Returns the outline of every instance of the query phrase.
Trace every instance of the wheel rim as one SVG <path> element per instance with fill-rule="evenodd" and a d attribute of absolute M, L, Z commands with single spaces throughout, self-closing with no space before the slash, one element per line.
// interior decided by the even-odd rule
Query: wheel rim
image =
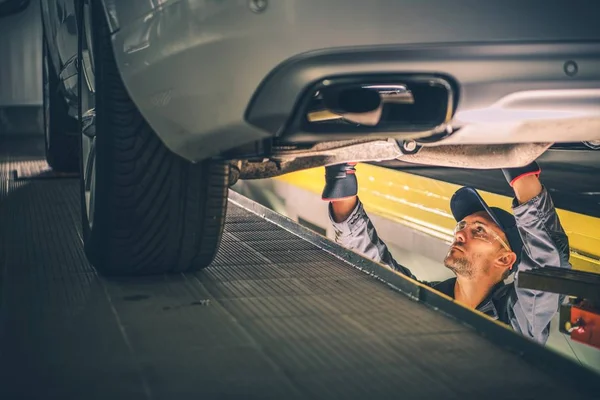
<path fill-rule="evenodd" d="M 84 196 L 87 219 L 90 228 L 92 227 L 94 215 L 94 202 L 96 183 L 96 153 L 95 149 L 96 145 L 96 138 L 91 134 L 95 127 L 95 111 L 91 108 L 83 117 L 81 137 L 82 136 L 81 154 L 83 165 L 83 171 L 82 175 L 83 183 Z"/>
<path fill-rule="evenodd" d="M 90 53 L 90 44 L 92 41 L 92 33 L 90 27 L 90 8 L 88 2 L 83 2 L 83 29 L 81 32 L 84 36 L 80 48 L 80 53 L 78 57 L 80 67 L 78 75 L 79 94 L 79 108 L 81 111 L 81 124 L 80 122 L 82 172 L 81 177 L 83 184 L 82 186 L 85 211 L 89 228 L 92 228 L 94 221 L 94 212 L 96 181 L 96 129 L 95 96 L 93 89 L 95 85 L 93 74 L 87 74 L 83 71 L 87 68 L 85 64 L 90 58 L 84 62 L 83 51 Z M 92 65 L 87 65 L 88 69 L 93 69 L 93 62 Z"/>

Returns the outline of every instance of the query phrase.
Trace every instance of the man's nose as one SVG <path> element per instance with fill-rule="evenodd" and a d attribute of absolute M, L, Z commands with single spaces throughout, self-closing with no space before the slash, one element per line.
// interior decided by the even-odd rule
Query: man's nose
<path fill-rule="evenodd" d="M 466 236 L 464 232 L 464 230 L 459 230 L 461 231 L 456 232 L 455 237 L 457 242 L 464 243 L 466 242 Z"/>

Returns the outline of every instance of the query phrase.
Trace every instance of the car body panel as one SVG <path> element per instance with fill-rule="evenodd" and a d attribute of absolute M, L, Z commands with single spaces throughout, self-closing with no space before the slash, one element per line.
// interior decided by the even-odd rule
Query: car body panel
<path fill-rule="evenodd" d="M 109 27 L 109 30 L 113 33 L 117 31 L 121 25 L 126 26 L 130 25 L 136 20 L 144 17 L 163 7 L 180 0 L 129 0 L 125 1 L 113 0 L 103 0 L 103 4 Z"/>
<path fill-rule="evenodd" d="M 169 148 L 188 159 L 196 160 L 224 151 L 234 143 L 241 144 L 274 135 L 248 124 L 244 116 L 251 99 L 262 82 L 279 65 L 304 53 L 325 49 L 332 50 L 378 46 L 395 46 L 399 49 L 426 47 L 433 44 L 490 43 L 546 42 L 550 43 L 600 41 L 600 28 L 592 9 L 599 7 L 595 1 L 577 1 L 569 3 L 554 1 L 512 1 L 498 2 L 425 0 L 417 2 L 399 1 L 322 1 L 292 0 L 271 3 L 260 13 L 253 12 L 246 1 L 195 1 L 181 0 L 171 2 L 126 25 L 121 20 L 114 38 L 114 49 L 124 81 L 131 95 L 143 114 Z M 597 82 L 575 82 L 573 88 L 600 87 Z M 561 64 L 556 67 L 556 76 L 564 75 Z M 232 142 L 223 139 L 224 135 L 231 135 Z M 527 56 L 518 52 L 509 57 Z M 477 74 L 477 68 L 472 68 L 470 73 Z M 481 85 L 482 94 L 487 89 Z"/>
<path fill-rule="evenodd" d="M 303 85 L 316 82 L 324 76 L 356 72 L 425 72 L 451 75 L 450 71 L 469 81 L 470 91 L 465 91 L 459 79 L 459 111 L 490 107 L 515 91 L 600 89 L 600 27 L 597 21 L 600 5 L 596 0 L 575 0 L 571 2 L 532 0 L 508 0 L 501 2 L 470 0 L 387 0 L 365 1 L 331 0 L 326 2 L 314 0 L 251 1 L 243 0 L 136 0 L 128 1 L 102 0 L 113 36 L 113 47 L 120 72 L 130 95 L 148 122 L 169 149 L 188 160 L 195 161 L 221 154 L 237 146 L 281 135 L 282 128 L 270 129 L 253 122 L 249 116 L 257 95 L 278 72 L 303 59 L 314 61 L 321 55 L 346 54 L 348 69 L 325 68 L 316 61 L 307 69 L 299 69 L 294 77 L 296 88 L 273 91 L 273 105 L 278 95 L 286 105 L 297 101 Z M 54 36 L 63 67 L 73 53 L 69 25 L 64 12 L 55 11 L 47 18 L 59 21 Z M 567 56 L 577 56 L 578 76 L 566 76 L 563 67 Z M 351 59 L 352 52 L 375 52 L 388 49 L 381 59 Z M 564 50 L 557 52 L 549 51 L 536 59 L 535 51 L 555 47 Z M 455 60 L 473 63 L 466 68 L 458 69 Z M 69 10 L 64 1 L 58 0 L 63 10 Z M 504 141 L 499 135 L 492 143 Z M 483 62 L 479 49 L 485 53 Z M 543 78 L 536 76 L 541 70 Z"/>
<path fill-rule="evenodd" d="M 529 124 L 551 119 L 555 122 L 572 118 L 595 118 L 591 126 L 586 124 L 579 140 L 590 140 L 586 135 L 594 136 L 599 129 L 588 129 L 600 123 L 600 43 L 561 43 L 521 42 L 510 43 L 434 44 L 411 46 L 380 46 L 376 48 L 354 48 L 311 52 L 296 57 L 280 65 L 264 80 L 254 96 L 246 116 L 249 122 L 274 134 L 281 132 L 283 137 L 290 136 L 296 141 L 311 142 L 328 136 L 320 132 L 302 131 L 300 120 L 304 115 L 289 117 L 297 106 L 297 98 L 311 82 L 335 82 L 334 76 L 361 76 L 375 73 L 391 75 L 390 71 L 402 71 L 402 74 L 438 76 L 449 82 L 456 92 L 456 103 L 453 120 L 447 122 L 446 127 L 452 130 L 461 129 L 444 140 L 445 143 L 461 144 L 474 143 L 510 143 L 552 141 L 552 133 L 536 137 L 532 129 L 521 135 L 523 121 Z M 365 135 L 365 129 L 346 128 L 348 133 L 336 136 L 340 139 L 351 140 Z M 578 70 L 576 76 L 569 76 L 565 71 L 568 60 L 577 60 Z M 464 132 L 467 128 L 475 133 L 469 135 L 469 140 L 454 141 L 457 136 L 465 138 Z M 491 129 L 490 125 L 496 127 L 494 134 L 486 134 Z M 389 132 L 381 132 L 373 137 L 384 135 Z"/>

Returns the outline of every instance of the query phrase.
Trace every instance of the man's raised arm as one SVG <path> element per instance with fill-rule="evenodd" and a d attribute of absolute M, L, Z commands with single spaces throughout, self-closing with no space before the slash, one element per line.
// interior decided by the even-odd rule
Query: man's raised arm
<path fill-rule="evenodd" d="M 326 184 L 322 195 L 322 199 L 329 202 L 329 216 L 335 232 L 335 241 L 346 248 L 357 252 L 375 261 L 380 262 L 412 278 L 416 279 L 409 269 L 397 263 L 392 256 L 384 242 L 380 239 L 374 227 L 357 195 L 358 185 L 355 173 L 355 164 L 339 164 L 326 167 Z"/>
<path fill-rule="evenodd" d="M 503 170 L 505 177 L 513 189 L 515 194 L 512 207 L 516 220 L 516 224 L 524 244 L 515 278 L 516 301 L 512 307 L 514 312 L 514 317 L 513 329 L 541 343 L 546 343 L 549 333 L 549 324 L 557 312 L 563 296 L 555 293 L 519 288 L 519 272 L 535 268 L 542 268 L 548 266 L 570 269 L 569 257 L 570 253 L 568 238 L 561 224 L 553 202 L 549 193 L 539 180 L 540 168 L 536 162 L 522 168 L 510 169 Z"/>

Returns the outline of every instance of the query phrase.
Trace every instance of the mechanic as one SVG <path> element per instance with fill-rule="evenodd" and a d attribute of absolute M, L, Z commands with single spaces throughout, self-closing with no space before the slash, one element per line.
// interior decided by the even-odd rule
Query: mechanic
<path fill-rule="evenodd" d="M 456 191 L 450 201 L 450 208 L 457 223 L 454 233 L 454 240 L 444 260 L 444 265 L 457 276 L 442 282 L 422 282 L 468 307 L 476 309 L 493 318 L 511 326 L 515 331 L 545 345 L 549 334 L 550 323 L 564 297 L 558 294 L 520 288 L 518 284 L 518 272 L 538 267 L 552 266 L 570 269 L 568 239 L 562 226 L 549 193 L 539 180 L 541 168 L 534 162 L 524 167 L 502 170 L 515 195 L 512 205 L 513 214 L 496 207 L 489 207 L 474 188 L 464 187 Z M 326 166 L 326 183 L 322 196 L 323 200 L 329 201 L 329 215 L 334 227 L 336 242 L 367 257 L 383 264 L 411 278 L 416 279 L 410 270 L 395 261 L 384 242 L 380 239 L 359 198 L 355 162 Z M 503 282 L 515 271 L 515 280 L 508 285 Z"/>

